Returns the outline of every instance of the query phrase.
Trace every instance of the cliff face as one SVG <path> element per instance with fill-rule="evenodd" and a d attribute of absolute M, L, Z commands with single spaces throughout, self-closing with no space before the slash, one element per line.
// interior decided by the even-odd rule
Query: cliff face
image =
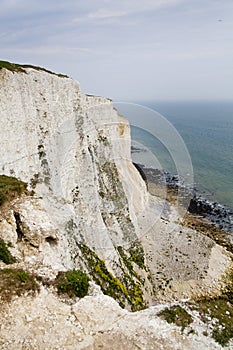
<path fill-rule="evenodd" d="M 99 97 L 88 96 L 82 93 L 77 82 L 71 79 L 31 68 L 25 68 L 23 72 L 16 72 L 5 69 L 0 70 L 1 93 L 0 98 L 1 123 L 0 136 L 1 150 L 0 168 L 2 174 L 16 177 L 28 183 L 30 188 L 34 190 L 34 195 L 23 196 L 4 209 L 0 225 L 2 238 L 13 243 L 12 251 L 22 265 L 45 275 L 54 276 L 58 270 L 81 267 L 90 273 L 93 279 L 120 301 L 122 306 L 132 307 L 134 310 L 151 304 L 153 299 L 162 300 L 172 300 L 182 297 L 219 293 L 221 286 L 220 282 L 225 271 L 230 265 L 230 255 L 210 239 L 195 231 L 181 226 L 176 210 L 166 203 L 165 212 L 163 202 L 147 193 L 146 186 L 138 172 L 131 162 L 130 149 L 130 128 L 126 119 L 118 115 L 110 100 Z"/>
<path fill-rule="evenodd" d="M 119 190 L 126 198 L 126 191 L 132 194 L 125 199 L 126 215 L 136 221 L 136 215 L 144 210 L 146 205 L 146 192 L 144 184 L 132 165 L 130 161 L 130 143 L 129 126 L 126 120 L 118 115 L 109 100 L 102 98 L 87 96 L 81 93 L 78 83 L 68 78 L 63 78 L 43 72 L 27 69 L 27 73 L 15 73 L 5 70 L 1 70 L 1 117 L 3 121 L 1 132 L 1 145 L 5 151 L 1 158 L 1 169 L 4 174 L 13 175 L 29 183 L 34 182 L 46 184 L 47 188 L 38 190 L 39 194 L 44 191 L 71 202 L 79 211 L 79 218 L 85 215 L 84 221 L 86 225 L 104 227 L 104 221 L 99 208 L 104 200 L 106 187 L 115 192 L 116 195 Z M 116 189 L 111 188 L 113 185 L 108 177 L 107 171 L 110 167 L 118 185 Z M 110 197 L 107 202 L 115 202 Z M 85 202 L 85 208 L 81 205 Z"/>
<path fill-rule="evenodd" d="M 17 212 L 18 224 L 22 226 L 23 234 L 35 247 L 32 231 L 41 232 L 41 225 L 50 225 L 56 236 L 48 231 L 36 246 L 42 251 L 50 249 L 50 254 L 45 253 L 42 261 L 65 268 L 81 266 L 88 269 L 94 251 L 104 260 L 111 272 L 121 277 L 124 273 L 124 264 L 116 247 L 133 243 L 137 238 L 140 221 L 145 216 L 149 203 L 145 184 L 131 162 L 130 149 L 130 129 L 127 120 L 118 114 L 114 109 L 110 100 L 104 98 L 84 95 L 81 91 L 78 83 L 71 79 L 31 68 L 27 68 L 22 72 L 16 72 L 4 69 L 0 70 L 1 91 L 0 102 L 2 126 L 0 133 L 1 146 L 4 150 L 0 162 L 1 173 L 19 178 L 28 183 L 35 193 L 34 197 L 28 199 L 13 210 Z M 34 211 L 38 217 L 44 216 L 43 221 L 30 217 Z M 57 241 L 52 245 L 42 245 L 45 238 L 47 242 Z M 33 226 L 33 220 L 35 225 L 40 227 L 36 230 Z M 16 234 L 13 240 L 16 245 Z"/>
<path fill-rule="evenodd" d="M 1 172 L 8 175 L 14 175 L 29 183 L 44 184 L 43 189 L 37 186 L 37 193 L 48 193 L 71 202 L 78 211 L 81 219 L 83 209 L 81 203 L 85 203 L 85 222 L 89 218 L 90 226 L 105 226 L 99 207 L 103 206 L 104 199 L 112 204 L 116 201 L 114 195 L 120 192 L 125 199 L 125 215 L 136 224 L 136 217 L 145 210 L 147 203 L 147 198 L 145 185 L 131 163 L 130 150 L 130 134 L 128 122 L 113 109 L 111 101 L 100 97 L 86 96 L 80 90 L 78 83 L 68 78 L 56 76 L 43 71 L 37 71 L 33 69 L 26 69 L 26 73 L 16 73 L 4 69 L 0 70 L 1 94 L 0 100 L 2 125 L 1 130 L 1 145 L 4 150 L 0 162 Z M 114 185 L 118 185 L 118 188 L 113 188 L 113 181 L 109 177 L 108 168 L 114 177 Z M 114 193 L 105 193 L 107 188 Z"/>

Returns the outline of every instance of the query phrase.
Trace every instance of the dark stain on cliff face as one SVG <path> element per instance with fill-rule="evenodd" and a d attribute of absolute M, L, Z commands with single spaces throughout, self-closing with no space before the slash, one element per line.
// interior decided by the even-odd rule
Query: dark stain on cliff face
<path fill-rule="evenodd" d="M 22 228 L 22 224 L 21 220 L 20 215 L 18 212 L 14 212 L 14 216 L 16 225 L 17 238 L 17 242 L 21 242 L 23 240 L 24 234 Z"/>
<path fill-rule="evenodd" d="M 50 170 L 49 166 L 48 161 L 46 158 L 46 152 L 43 144 L 39 144 L 38 147 L 38 154 L 41 164 L 42 172 L 43 170 L 44 182 L 45 184 L 50 185 L 50 178 L 51 178 L 50 174 Z"/>

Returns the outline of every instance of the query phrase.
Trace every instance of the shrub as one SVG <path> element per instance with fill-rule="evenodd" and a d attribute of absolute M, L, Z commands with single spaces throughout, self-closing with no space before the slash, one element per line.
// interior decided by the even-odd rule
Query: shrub
<path fill-rule="evenodd" d="M 34 295 L 36 291 L 39 291 L 39 285 L 36 280 L 36 277 L 32 274 L 22 269 L 15 269 L 8 268 L 0 270 L 0 297 L 2 301 L 11 301 L 12 297 L 16 295 L 20 296 L 28 292 Z"/>
<path fill-rule="evenodd" d="M 0 237 L 0 260 L 1 260 L 6 264 L 11 264 L 16 262 L 16 260 L 12 255 L 8 248 L 9 244 L 8 246 Z"/>
<path fill-rule="evenodd" d="M 1 205 L 5 202 L 10 200 L 19 195 L 20 195 L 26 191 L 27 184 L 22 181 L 10 176 L 0 175 L 0 205 Z"/>
<path fill-rule="evenodd" d="M 64 272 L 59 272 L 57 276 L 55 281 L 55 285 L 57 286 L 58 293 L 65 294 L 66 294 L 70 297 L 74 297 L 76 296 L 81 298 L 87 295 L 89 278 L 83 271 L 79 270 L 72 270 Z"/>

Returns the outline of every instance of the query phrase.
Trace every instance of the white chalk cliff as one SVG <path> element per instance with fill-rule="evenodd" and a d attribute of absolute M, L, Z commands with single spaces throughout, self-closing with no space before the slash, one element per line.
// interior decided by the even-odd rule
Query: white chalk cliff
<path fill-rule="evenodd" d="M 103 262 L 110 273 L 121 285 L 114 296 L 126 308 L 136 310 L 150 305 L 154 302 L 165 302 L 204 295 L 218 295 L 224 286 L 224 275 L 231 265 L 231 254 L 206 236 L 179 224 L 179 216 L 175 208 L 169 205 L 166 220 L 161 216 L 163 201 L 148 194 L 146 186 L 138 171 L 131 162 L 130 147 L 130 126 L 126 119 L 118 114 L 109 99 L 85 95 L 81 91 L 78 83 L 72 79 L 33 68 L 26 68 L 18 72 L 2 68 L 0 72 L 0 142 L 1 146 L 0 173 L 22 179 L 34 193 L 16 199 L 2 210 L 0 224 L 0 238 L 13 243 L 12 253 L 18 260 L 17 264 L 48 278 L 54 277 L 59 270 L 81 268 L 87 271 L 95 282 L 102 281 L 103 275 L 96 267 Z M 82 302 L 99 308 L 99 297 L 102 303 L 106 303 L 106 320 L 113 312 L 113 322 L 119 322 L 119 330 L 113 329 L 112 349 L 117 347 L 117 339 L 122 338 L 122 349 L 154 349 L 152 340 L 159 328 L 156 349 L 203 349 L 209 344 L 215 348 L 219 348 L 213 340 L 203 337 L 199 343 L 195 337 L 183 346 L 181 337 L 172 329 L 173 338 L 178 340 L 177 347 L 168 339 L 161 342 L 170 326 L 165 327 L 163 321 L 156 321 L 150 331 L 146 330 L 146 325 L 153 312 L 148 310 L 148 315 L 143 310 L 141 322 L 137 321 L 138 313 L 133 316 L 101 294 L 97 297 L 85 297 Z M 56 322 L 51 326 L 55 333 L 47 333 L 47 349 L 94 349 L 103 340 L 105 350 L 110 339 L 108 321 L 103 326 L 103 337 L 96 325 L 100 320 L 93 321 L 95 331 L 87 335 L 83 330 L 86 324 L 91 329 L 92 321 L 80 303 L 72 310 L 45 290 L 31 302 L 24 300 L 26 313 L 34 312 L 47 303 L 45 314 L 58 307 L 62 310 L 58 318 L 61 323 L 62 312 L 67 318 L 67 330 L 64 334 L 64 345 L 52 343 L 51 336 L 61 331 Z M 29 328 L 38 326 L 31 315 L 23 327 L 23 337 L 32 339 L 28 347 L 21 342 L 18 349 L 43 349 L 42 335 L 39 331 L 38 339 L 31 337 Z M 140 332 L 139 328 L 129 332 L 133 343 L 128 342 L 124 325 L 137 322 L 147 338 L 148 346 L 143 341 L 141 333 L 136 348 L 137 338 L 134 332 Z M 17 338 L 11 345 L 6 341 L 10 331 L 7 323 L 3 332 L 2 349 L 16 349 Z M 69 343 L 69 332 L 74 336 L 75 328 L 81 341 L 77 347 Z M 77 328 L 75 321 L 79 309 L 82 328 Z M 12 322 L 9 311 L 5 319 Z M 22 303 L 19 318 L 24 314 Z M 43 315 L 42 319 L 43 327 L 47 327 Z M 17 324 L 12 328 L 17 335 Z M 125 316 L 126 322 L 118 321 Z"/>

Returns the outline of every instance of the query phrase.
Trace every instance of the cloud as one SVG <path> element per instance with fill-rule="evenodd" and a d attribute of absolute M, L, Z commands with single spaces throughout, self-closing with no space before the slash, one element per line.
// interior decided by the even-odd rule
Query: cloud
<path fill-rule="evenodd" d="M 128 0 L 87 0 L 83 1 L 71 0 L 1 0 L 0 23 L 0 51 L 3 58 L 16 62 L 28 62 L 38 65 L 43 65 L 54 71 L 62 71 L 72 76 L 77 76 L 85 90 L 98 94 L 114 96 L 143 95 L 142 98 L 160 93 L 158 86 L 164 85 L 163 98 L 166 93 L 166 86 L 170 86 L 170 91 L 174 85 L 174 77 L 179 80 L 186 79 L 190 94 L 194 91 L 192 81 L 202 80 L 206 71 L 216 79 L 216 86 L 220 86 L 219 97 L 233 90 L 232 81 L 229 72 L 233 72 L 232 32 L 233 28 L 232 17 L 233 4 L 232 0 L 205 0 L 146 0 L 142 1 Z M 224 78 L 231 83 L 224 89 L 222 74 L 224 68 L 226 72 Z M 217 22 L 219 18 L 223 19 L 222 23 Z M 174 95 L 179 93 L 174 89 Z M 213 83 L 209 87 L 211 92 Z"/>
<path fill-rule="evenodd" d="M 145 0 L 140 2 L 133 0 L 120 0 L 116 1 L 101 1 L 101 6 L 96 6 L 93 12 L 93 6 L 89 7 L 90 4 L 87 0 L 86 12 L 80 16 L 76 17 L 73 21 L 77 23 L 91 22 L 95 22 L 102 21 L 102 23 L 110 23 L 115 22 L 117 23 L 116 19 L 128 18 L 126 19 L 129 20 L 129 17 L 133 15 L 144 15 L 160 9 L 165 7 L 174 6 L 178 4 L 183 2 L 185 0 Z"/>
<path fill-rule="evenodd" d="M 33 0 L 32 1 L 26 0 L 20 0 L 22 1 L 16 0 L 2 0 L 1 3 L 1 8 L 0 17 L 2 18 L 9 17 L 13 17 L 23 15 L 25 16 L 30 13 L 31 14 L 36 12 L 41 8 L 41 4 L 37 2 L 37 3 Z"/>
<path fill-rule="evenodd" d="M 82 54 L 89 55 L 93 54 L 92 50 L 88 48 L 78 47 L 55 46 L 47 47 L 49 46 L 40 46 L 42 47 L 30 48 L 6 48 L 1 49 L 1 53 L 6 53 L 14 55 L 22 55 L 26 56 L 27 55 L 40 56 L 44 56 L 71 55 L 78 55 Z"/>
<path fill-rule="evenodd" d="M 146 0 L 142 1 L 128 0 L 118 0 L 118 1 L 111 2 L 113 1 L 107 1 L 106 0 L 105 5 L 107 9 L 109 5 L 114 11 L 119 11 L 123 9 L 128 15 L 131 14 L 141 12 L 139 13 L 146 12 L 156 10 L 157 10 L 164 7 L 177 5 L 177 4 L 182 2 L 185 0 Z"/>
<path fill-rule="evenodd" d="M 72 14 L 75 8 L 75 0 L 68 0 L 64 1 L 54 0 L 46 1 L 48 0 L 1 0 L 1 7 L 0 16 L 1 20 L 15 20 L 17 21 L 34 18 L 35 19 L 42 19 L 41 15 L 46 17 L 56 15 L 60 13 L 64 16 L 68 13 Z"/>
<path fill-rule="evenodd" d="M 100 9 L 99 9 L 95 12 L 91 12 L 87 14 L 84 16 L 78 17 L 72 20 L 73 23 L 87 24 L 88 23 L 96 24 L 100 23 L 103 24 L 107 24 L 116 23 L 124 17 L 128 15 L 126 11 L 117 11 L 107 10 L 102 8 Z"/>
<path fill-rule="evenodd" d="M 117 17 L 121 17 L 127 15 L 127 12 L 125 11 L 113 11 L 107 10 L 102 8 L 95 12 L 91 13 L 88 14 L 88 18 L 93 19 L 107 19 Z"/>

